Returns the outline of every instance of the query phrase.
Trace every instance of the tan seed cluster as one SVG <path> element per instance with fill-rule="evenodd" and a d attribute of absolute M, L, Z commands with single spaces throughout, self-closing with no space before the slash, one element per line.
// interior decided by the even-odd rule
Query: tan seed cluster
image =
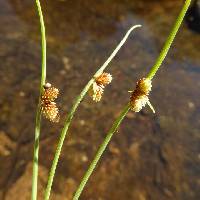
<path fill-rule="evenodd" d="M 50 86 L 52 85 L 48 83 L 44 85 L 44 91 L 41 97 L 41 109 L 43 116 L 53 122 L 58 122 L 59 120 L 59 110 L 55 102 L 54 102 L 57 97 L 59 93 L 59 90 L 57 88 Z"/>
<path fill-rule="evenodd" d="M 148 97 L 152 87 L 151 80 L 147 78 L 142 78 L 136 83 L 136 87 L 134 91 L 131 94 L 130 101 L 131 109 L 136 112 L 142 111 L 141 110 L 142 108 L 146 106 L 146 104 L 148 104 L 154 112 L 154 110 L 149 101 L 149 99 Z"/>
<path fill-rule="evenodd" d="M 105 86 L 109 84 L 112 80 L 112 75 L 108 73 L 103 72 L 101 75 L 96 78 L 94 83 L 92 85 L 89 91 L 89 93 L 92 98 L 95 102 L 99 102 L 101 100 L 104 90 Z"/>

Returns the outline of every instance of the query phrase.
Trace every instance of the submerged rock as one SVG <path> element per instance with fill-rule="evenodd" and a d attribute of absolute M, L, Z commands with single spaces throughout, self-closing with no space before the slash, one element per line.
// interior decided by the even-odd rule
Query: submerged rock
<path fill-rule="evenodd" d="M 187 22 L 189 28 L 194 31 L 200 33 L 200 0 L 195 0 L 191 7 L 188 11 L 186 18 L 186 22 Z"/>

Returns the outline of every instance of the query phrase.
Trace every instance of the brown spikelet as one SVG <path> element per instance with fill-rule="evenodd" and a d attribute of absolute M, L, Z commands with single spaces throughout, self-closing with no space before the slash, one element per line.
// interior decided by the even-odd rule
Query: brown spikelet
<path fill-rule="evenodd" d="M 104 86 L 109 84 L 112 80 L 112 75 L 108 73 L 103 72 L 101 75 L 96 78 L 96 83 L 99 85 L 103 85 Z"/>
<path fill-rule="evenodd" d="M 136 85 L 136 89 L 140 91 L 142 93 L 146 95 L 149 95 L 149 91 L 150 92 L 152 87 L 151 80 L 146 78 L 143 78 L 139 80 Z"/>
<path fill-rule="evenodd" d="M 42 99 L 46 99 L 50 101 L 54 101 L 57 97 L 59 93 L 59 90 L 58 89 L 54 87 L 49 87 L 51 88 L 44 89 L 44 92 L 42 96 Z"/>
<path fill-rule="evenodd" d="M 44 103 L 46 104 L 42 104 L 42 112 L 45 118 L 49 119 L 51 121 L 55 122 L 56 117 L 57 119 L 58 113 L 59 111 L 55 102 L 49 102 L 48 104 Z"/>
<path fill-rule="evenodd" d="M 89 91 L 89 94 L 95 102 L 99 102 L 101 100 L 104 90 L 105 86 L 109 84 L 112 80 L 112 75 L 108 73 L 103 72 L 102 74 L 95 78 L 95 82 L 92 85 Z"/>
<path fill-rule="evenodd" d="M 139 112 L 147 103 L 153 111 L 154 112 L 155 112 L 149 101 L 148 95 L 151 90 L 152 85 L 151 84 L 151 80 L 146 78 L 142 78 L 136 83 L 136 87 L 135 90 L 131 93 L 130 100 L 130 105 L 132 110 L 136 112 Z"/>
<path fill-rule="evenodd" d="M 89 93 L 92 98 L 95 102 L 99 102 L 101 100 L 104 90 L 104 86 L 99 85 L 98 86 L 96 82 L 94 82 L 89 91 Z"/>
<path fill-rule="evenodd" d="M 59 90 L 57 88 L 53 87 L 51 87 L 51 84 L 45 84 L 44 89 L 44 91 L 41 97 L 41 111 L 44 117 L 48 119 L 53 122 L 58 122 L 59 120 L 59 110 L 55 102 L 54 101 L 57 97 L 59 93 Z"/>

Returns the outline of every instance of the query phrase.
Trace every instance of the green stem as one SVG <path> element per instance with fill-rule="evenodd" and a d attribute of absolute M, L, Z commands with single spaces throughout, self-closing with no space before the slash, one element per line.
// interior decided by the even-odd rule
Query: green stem
<path fill-rule="evenodd" d="M 85 186 L 88 180 L 95 168 L 98 162 L 106 148 L 111 139 L 113 135 L 116 131 L 124 118 L 128 112 L 130 108 L 130 104 L 126 105 L 122 112 L 121 112 L 119 116 L 114 123 L 112 127 L 107 134 L 107 135 L 97 152 L 95 156 L 95 157 L 91 163 L 82 180 L 73 198 L 73 200 L 78 200 L 81 194 L 81 193 Z"/>
<path fill-rule="evenodd" d="M 125 35 L 123 39 L 121 41 L 117 46 L 110 56 L 106 61 L 99 69 L 94 75 L 92 79 L 89 81 L 80 94 L 76 99 L 69 114 L 68 115 L 65 121 L 64 126 L 60 134 L 59 142 L 58 143 L 54 158 L 51 169 L 49 174 L 47 186 L 45 192 L 44 199 L 47 200 L 49 199 L 52 185 L 57 165 L 60 155 L 63 144 L 63 143 L 68 132 L 67 132 L 73 118 L 75 112 L 78 106 L 84 97 L 95 80 L 95 76 L 96 77 L 101 74 L 115 56 L 120 49 L 126 41 L 131 32 L 136 28 L 141 27 L 141 25 L 137 25 L 132 27 L 131 27 Z"/>
<path fill-rule="evenodd" d="M 191 1 L 192 0 L 186 0 L 184 5 L 172 29 L 172 30 L 169 35 L 159 56 L 147 76 L 147 78 L 152 79 L 156 73 L 163 62 L 169 50 L 176 35 L 180 27 L 186 13 L 190 5 Z"/>
<path fill-rule="evenodd" d="M 106 148 L 113 135 L 122 122 L 124 118 L 128 112 L 130 108 L 129 104 L 125 106 L 125 107 L 118 118 L 117 118 L 112 127 L 108 133 L 102 144 L 100 146 L 96 154 L 95 155 L 94 159 L 89 166 L 89 167 L 81 181 L 81 182 L 76 191 L 74 195 L 73 200 L 78 200 L 87 182 L 95 168 L 102 155 Z M 191 0 L 186 0 L 184 5 L 180 13 L 172 30 L 163 48 L 160 55 L 156 61 L 155 65 L 152 67 L 147 77 L 147 78 L 152 79 L 161 65 L 168 52 L 171 45 L 179 28 L 188 9 L 190 4 Z"/>
<path fill-rule="evenodd" d="M 45 84 L 46 78 L 46 47 L 45 28 L 42 12 L 39 0 L 36 0 L 36 2 L 38 13 L 40 19 L 41 33 L 42 52 L 41 77 L 40 86 L 40 92 L 39 101 L 36 113 L 35 126 L 35 133 L 34 146 L 33 165 L 32 185 L 32 200 L 36 200 L 37 198 L 37 191 L 38 173 L 38 167 L 39 149 L 39 140 L 41 124 L 41 120 L 40 103 L 40 97 L 42 93 L 43 89 L 43 85 Z"/>

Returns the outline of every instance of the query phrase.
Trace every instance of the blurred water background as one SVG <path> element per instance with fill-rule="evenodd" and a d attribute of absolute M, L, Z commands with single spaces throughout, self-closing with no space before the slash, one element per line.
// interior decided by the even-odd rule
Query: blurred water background
<path fill-rule="evenodd" d="M 51 199 L 56 200 L 64 199 L 70 200 L 83 175 L 95 153 L 112 124 L 129 98 L 128 91 L 133 89 L 137 79 L 146 75 L 158 55 L 169 32 L 183 4 L 183 0 L 122 0 L 51 0 L 47 1 L 41 0 L 46 25 L 47 39 L 47 80 L 60 89 L 61 93 L 58 102 L 61 112 L 61 121 L 55 125 L 43 119 L 41 137 L 39 179 L 39 200 L 42 198 L 49 171 L 65 116 L 72 105 L 74 99 L 80 92 L 91 76 L 104 61 L 112 51 L 128 29 L 134 24 L 142 24 L 142 28 L 135 31 L 110 65 L 107 71 L 111 73 L 114 78 L 112 84 L 107 87 L 102 101 L 98 104 L 93 102 L 89 97 L 85 98 L 77 112 L 69 132 L 69 137 L 65 142 L 61 157 L 56 174 Z M 87 200 L 200 200 L 200 47 L 200 35 L 192 30 L 184 23 L 165 62 L 153 81 L 153 89 L 150 99 L 156 110 L 155 116 L 147 107 L 140 114 L 129 113 L 113 138 L 97 169 L 91 178 L 80 199 Z M 0 0 L 0 127 L 0 200 L 30 200 L 31 185 L 35 111 L 37 106 L 41 56 L 39 22 L 34 1 L 26 0 Z"/>

